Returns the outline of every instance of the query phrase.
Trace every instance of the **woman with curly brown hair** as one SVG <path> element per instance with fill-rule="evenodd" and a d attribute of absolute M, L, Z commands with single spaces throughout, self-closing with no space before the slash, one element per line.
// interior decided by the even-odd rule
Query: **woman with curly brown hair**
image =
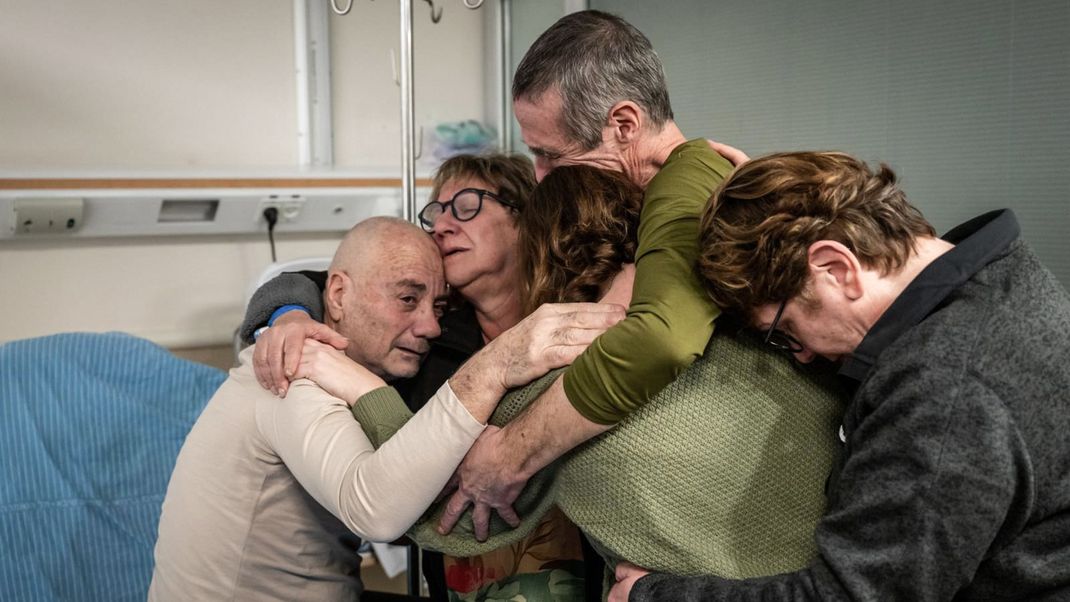
<path fill-rule="evenodd" d="M 633 264 L 637 245 L 637 230 L 643 192 L 622 174 L 581 166 L 566 166 L 548 175 L 536 189 L 531 202 L 531 208 L 518 217 L 519 249 L 525 314 L 529 314 L 544 303 L 599 299 L 605 292 L 605 287 L 627 265 Z"/>

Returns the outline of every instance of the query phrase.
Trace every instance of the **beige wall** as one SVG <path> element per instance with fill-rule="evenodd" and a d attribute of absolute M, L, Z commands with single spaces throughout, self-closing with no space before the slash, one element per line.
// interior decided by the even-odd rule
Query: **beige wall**
<path fill-rule="evenodd" d="M 207 0 L 122 2 L 117 0 L 39 2 L 35 0 L 4 0 L 0 25 L 0 172 L 81 170 L 114 172 L 134 169 L 223 170 L 234 168 L 294 168 L 297 158 L 292 5 L 287 0 Z M 336 165 L 345 168 L 396 168 L 399 164 L 399 89 L 393 80 L 390 53 L 398 49 L 398 3 L 357 0 L 348 16 L 331 15 L 332 95 Z M 434 122 L 494 118 L 497 108 L 484 109 L 484 19 L 494 18 L 489 9 L 467 10 L 459 3 L 447 3 L 441 23 L 431 24 L 425 4 L 415 3 L 414 30 L 417 123 L 430 127 Z"/>
<path fill-rule="evenodd" d="M 208 241 L 192 237 L 179 240 L 119 239 L 73 244 L 59 249 L 50 244 L 34 242 L 7 243 L 0 247 L 0 273 L 3 283 L 0 292 L 0 342 L 67 331 L 125 331 L 144 337 L 171 348 L 226 343 L 243 316 L 247 285 L 254 281 L 271 259 L 266 241 L 246 239 L 239 241 L 217 238 Z M 337 243 L 336 236 L 300 239 L 286 238 L 276 241 L 280 259 L 332 254 Z"/>
<path fill-rule="evenodd" d="M 288 2 L 247 0 L 166 2 L 161 0 L 126 2 L 116 0 L 41 2 L 30 0 L 4 0 L 0 29 L 0 132 L 0 168 L 7 170 L 194 168 L 294 165 L 296 161 L 296 143 L 291 141 L 296 130 L 291 9 Z"/>
<path fill-rule="evenodd" d="M 370 166 L 398 166 L 400 162 L 400 88 L 394 83 L 390 50 L 397 56 L 399 33 L 398 0 L 381 1 L 355 0 L 352 12 L 344 17 L 333 16 L 331 20 L 332 56 L 332 100 L 335 138 L 334 145 L 335 165 L 343 167 Z M 436 5 L 444 6 L 443 19 L 437 24 L 431 24 L 427 3 L 416 0 L 414 4 L 414 41 L 415 121 L 426 129 L 439 122 L 472 119 L 487 121 L 496 119 L 497 107 L 484 107 L 484 87 L 491 79 L 485 73 L 483 19 L 495 18 L 488 6 L 479 10 L 466 10 L 459 0 L 436 0 Z"/>
<path fill-rule="evenodd" d="M 283 0 L 76 1 L 3 0 L 0 16 L 0 177 L 83 175 L 296 175 L 296 129 L 291 2 Z M 258 238 L 164 237 L 155 239 L 0 241 L 0 341 L 73 330 L 130 332 L 172 347 L 226 342 L 241 317 L 247 285 L 271 260 L 267 242 Z M 331 16 L 336 166 L 346 174 L 396 176 L 399 163 L 399 92 L 392 79 L 388 50 L 398 45 L 398 3 L 356 0 L 349 16 Z M 484 10 L 472 11 L 448 2 L 442 23 L 431 25 L 424 2 L 416 3 L 417 123 L 484 117 Z M 331 254 L 340 235 L 291 235 L 278 240 L 279 259 Z"/>

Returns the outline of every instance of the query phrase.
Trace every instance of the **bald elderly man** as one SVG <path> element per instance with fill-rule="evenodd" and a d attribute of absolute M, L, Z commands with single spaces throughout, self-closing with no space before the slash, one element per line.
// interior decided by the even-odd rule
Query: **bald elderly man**
<path fill-rule="evenodd" d="M 164 501 L 155 554 L 156 565 L 149 593 L 149 600 L 253 599 L 258 600 L 353 599 L 361 595 L 358 548 L 361 538 L 387 542 L 400 536 L 422 513 L 440 491 L 479 434 L 505 389 L 542 374 L 549 366 L 565 364 L 624 312 L 617 308 L 590 304 L 552 307 L 518 325 L 463 367 L 408 424 L 376 451 L 359 426 L 363 410 L 395 394 L 384 382 L 415 375 L 432 339 L 440 334 L 438 320 L 447 302 L 440 255 L 432 240 L 413 224 L 394 218 L 372 218 L 357 225 L 345 237 L 332 260 L 323 297 L 327 323 L 350 341 L 344 353 L 310 340 L 302 365 L 285 401 L 260 387 L 251 367 L 253 348 L 249 348 L 197 420 L 181 450 Z M 529 360 L 505 364 L 499 359 L 518 355 Z"/>

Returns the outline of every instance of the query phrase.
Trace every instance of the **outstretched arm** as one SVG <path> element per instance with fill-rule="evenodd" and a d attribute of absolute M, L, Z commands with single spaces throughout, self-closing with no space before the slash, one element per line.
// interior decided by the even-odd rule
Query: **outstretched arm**
<path fill-rule="evenodd" d="M 556 368 L 569 364 L 596 338 L 624 317 L 623 308 L 614 304 L 598 303 L 570 303 L 566 304 L 546 304 L 490 343 L 468 360 L 449 380 L 450 385 L 470 413 L 478 420 L 485 423 L 494 411 L 500 399 L 511 389 L 522 386 Z M 389 404 L 367 405 L 362 397 L 353 405 L 353 413 L 375 445 L 380 445 L 393 434 L 391 427 L 399 427 L 411 413 L 395 393 Z M 358 383 L 344 385 L 332 377 L 329 390 L 343 396 L 366 393 L 369 389 Z M 303 361 L 302 376 L 311 373 L 305 371 Z"/>

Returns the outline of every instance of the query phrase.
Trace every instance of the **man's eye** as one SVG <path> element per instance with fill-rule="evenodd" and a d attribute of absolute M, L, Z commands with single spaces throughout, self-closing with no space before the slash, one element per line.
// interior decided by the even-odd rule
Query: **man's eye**
<path fill-rule="evenodd" d="M 541 159 L 547 161 L 554 161 L 560 159 L 560 154 L 548 151 L 544 149 L 531 149 L 532 154 Z"/>
<path fill-rule="evenodd" d="M 417 297 L 410 295 L 406 296 L 399 297 L 403 304 L 410 305 L 415 305 L 417 302 Z"/>

